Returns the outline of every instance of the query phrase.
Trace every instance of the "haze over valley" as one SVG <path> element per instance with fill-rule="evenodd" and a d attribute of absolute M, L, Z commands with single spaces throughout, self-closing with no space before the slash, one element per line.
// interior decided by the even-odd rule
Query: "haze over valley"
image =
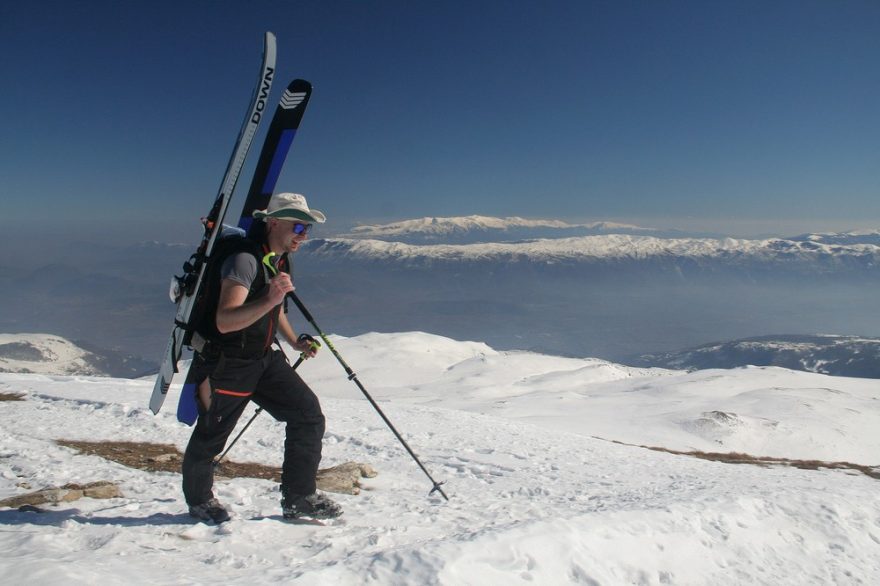
<path fill-rule="evenodd" d="M 880 305 L 875 291 L 880 279 L 880 232 L 870 231 L 760 239 L 708 238 L 619 224 L 570 224 L 562 221 L 472 216 L 461 218 L 432 218 L 361 227 L 337 238 L 316 234 L 294 258 L 294 278 L 298 293 L 325 331 L 349 336 L 369 332 L 425 331 L 462 340 L 483 341 L 499 349 L 527 349 L 551 354 L 634 362 L 640 355 L 672 352 L 707 344 L 765 335 L 826 334 L 880 336 Z M 152 242 L 122 247 L 78 242 L 44 264 L 3 266 L 0 331 L 51 333 L 157 362 L 175 312 L 166 296 L 166 285 L 195 246 Z M 295 314 L 294 323 L 304 330 L 304 322 Z"/>

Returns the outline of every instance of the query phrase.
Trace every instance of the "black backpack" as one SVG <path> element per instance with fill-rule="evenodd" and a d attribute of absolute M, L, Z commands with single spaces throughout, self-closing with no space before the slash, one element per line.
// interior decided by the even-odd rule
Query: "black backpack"
<path fill-rule="evenodd" d="M 234 254 L 245 252 L 252 254 L 257 260 L 258 266 L 261 266 L 262 249 L 259 244 L 237 232 L 231 232 L 230 234 L 219 236 L 214 245 L 211 255 L 205 261 L 206 267 L 201 286 L 192 309 L 188 323 L 179 325 L 185 330 L 183 344 L 200 352 L 206 341 L 217 340 L 221 335 L 216 326 L 216 314 L 221 288 L 221 270 L 225 259 Z M 251 285 L 251 291 L 262 288 L 265 283 L 262 277 L 262 271 L 258 271 L 258 276 Z"/>

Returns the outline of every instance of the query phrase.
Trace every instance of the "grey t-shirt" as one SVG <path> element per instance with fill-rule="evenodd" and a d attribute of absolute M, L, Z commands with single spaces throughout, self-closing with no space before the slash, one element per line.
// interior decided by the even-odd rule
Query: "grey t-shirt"
<path fill-rule="evenodd" d="M 241 252 L 230 256 L 224 260 L 221 270 L 221 280 L 230 279 L 249 289 L 257 275 L 258 266 L 256 258 L 251 254 L 245 252 Z"/>

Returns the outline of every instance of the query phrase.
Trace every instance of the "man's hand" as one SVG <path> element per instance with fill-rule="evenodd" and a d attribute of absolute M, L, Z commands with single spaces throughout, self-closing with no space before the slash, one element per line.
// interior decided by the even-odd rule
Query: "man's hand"
<path fill-rule="evenodd" d="M 293 285 L 289 274 L 284 272 L 280 272 L 269 281 L 269 288 L 268 297 L 273 306 L 280 304 L 284 299 L 284 297 L 295 289 Z"/>
<path fill-rule="evenodd" d="M 319 341 L 308 334 L 300 334 L 300 335 L 292 346 L 296 350 L 300 352 L 303 359 L 314 357 L 321 345 Z"/>

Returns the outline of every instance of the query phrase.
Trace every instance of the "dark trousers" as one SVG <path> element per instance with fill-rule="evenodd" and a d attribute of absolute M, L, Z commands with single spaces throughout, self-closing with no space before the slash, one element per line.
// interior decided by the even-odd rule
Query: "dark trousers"
<path fill-rule="evenodd" d="M 271 414 L 276 420 L 286 422 L 286 434 L 282 475 L 282 488 L 294 494 L 310 494 L 316 491 L 315 479 L 321 457 L 322 440 L 325 429 L 325 420 L 317 397 L 288 363 L 281 351 L 271 350 L 261 359 L 239 359 L 222 356 L 212 361 L 199 361 L 192 365 L 210 379 L 212 400 L 209 409 L 199 404 L 199 417 L 185 452 L 182 467 L 184 496 L 189 505 L 201 504 L 213 498 L 213 461 L 222 451 L 229 436 L 250 399 Z"/>

